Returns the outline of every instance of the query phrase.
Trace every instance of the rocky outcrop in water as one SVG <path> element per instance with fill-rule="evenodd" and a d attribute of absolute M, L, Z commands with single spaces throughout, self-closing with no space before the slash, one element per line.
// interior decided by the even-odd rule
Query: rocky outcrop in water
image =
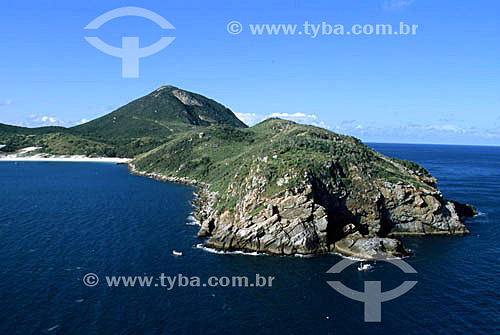
<path fill-rule="evenodd" d="M 266 198 L 250 185 L 241 185 L 240 188 L 252 190 L 237 203 L 235 212 L 226 211 L 222 213 L 213 210 L 213 198 L 200 207 L 199 215 L 202 225 L 198 237 L 207 238 L 206 246 L 224 250 L 241 250 L 263 252 L 283 255 L 337 252 L 346 255 L 369 259 L 376 254 L 388 254 L 396 256 L 405 256 L 409 254 L 399 241 L 391 237 L 405 235 L 467 234 L 468 230 L 457 213 L 455 202 L 445 201 L 439 191 L 419 190 L 411 185 L 372 182 L 360 179 L 354 182 L 351 188 L 328 189 L 321 181 L 311 176 L 307 187 L 296 191 L 285 191 L 271 198 Z M 254 215 L 256 204 L 266 207 Z M 460 205 L 471 210 L 467 205 Z"/>

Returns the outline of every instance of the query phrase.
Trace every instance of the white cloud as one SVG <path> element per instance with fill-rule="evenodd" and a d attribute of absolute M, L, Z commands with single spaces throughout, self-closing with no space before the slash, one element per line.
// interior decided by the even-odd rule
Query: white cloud
<path fill-rule="evenodd" d="M 41 119 L 42 122 L 56 123 L 57 121 L 57 119 L 53 117 L 45 116 L 44 115 Z"/>
<path fill-rule="evenodd" d="M 278 112 L 267 115 L 252 113 L 235 113 L 236 116 L 247 125 L 252 126 L 266 119 L 271 118 L 280 118 L 297 122 L 302 123 L 309 124 L 325 128 L 329 128 L 325 123 L 319 120 L 315 114 L 307 114 L 299 112 L 293 113 L 276 113 Z"/>
<path fill-rule="evenodd" d="M 259 115 L 255 113 L 235 113 L 236 117 L 246 124 L 250 126 L 252 126 L 258 123 L 264 119 L 265 118 L 263 115 Z"/>
<path fill-rule="evenodd" d="M 462 129 L 455 125 L 451 124 L 446 124 L 444 125 L 432 125 L 428 126 L 428 129 L 431 130 L 441 131 L 457 133 L 462 133 L 467 131 L 464 129 Z"/>
<path fill-rule="evenodd" d="M 51 126 L 66 126 L 67 124 L 66 122 L 58 119 L 56 117 L 44 115 L 45 116 L 39 116 L 35 114 L 30 114 L 28 117 L 29 121 L 27 122 L 23 122 L 19 123 L 25 126 L 30 127 Z"/>
<path fill-rule="evenodd" d="M 413 4 L 413 0 L 385 0 L 382 5 L 382 8 L 385 10 L 396 10 L 405 8 L 409 7 Z"/>
<path fill-rule="evenodd" d="M 292 114 L 290 113 L 273 113 L 264 118 L 266 119 L 269 118 L 279 118 L 292 121 L 299 123 L 312 125 L 324 128 L 330 128 L 314 114 L 307 114 L 299 112 L 297 112 Z"/>
<path fill-rule="evenodd" d="M 237 113 L 238 117 L 247 124 L 251 126 L 271 117 L 278 117 L 335 131 L 338 133 L 359 137 L 364 141 L 373 142 L 392 142 L 425 143 L 475 143 L 482 144 L 486 143 L 499 144 L 500 134 L 500 126 L 494 126 L 489 129 L 481 129 L 474 127 L 461 126 L 454 123 L 441 123 L 423 124 L 411 122 L 397 126 L 386 126 L 369 122 L 368 123 L 357 120 L 351 119 L 339 121 L 336 125 L 330 126 L 324 122 L 317 116 L 313 114 L 297 113 L 274 113 L 267 115 L 252 113 Z"/>
<path fill-rule="evenodd" d="M 285 113 L 273 113 L 268 117 L 275 117 L 289 119 L 296 120 L 296 119 L 300 120 L 311 119 L 316 120 L 317 118 L 317 116 L 313 114 L 306 114 L 298 112 L 293 114 Z"/>
<path fill-rule="evenodd" d="M 460 144 L 500 145 L 500 126 L 488 128 L 479 128 L 471 126 L 460 126 L 459 124 L 447 123 L 424 124 L 412 123 L 403 124 L 399 126 L 388 126 L 372 124 L 358 123 L 358 122 L 346 124 L 340 123 L 333 128 L 334 131 L 343 134 L 358 137 L 362 140 L 368 142 L 388 142 L 411 143 L 437 143 Z"/>
<path fill-rule="evenodd" d="M 15 122 L 9 122 L 17 126 L 30 127 L 55 126 L 68 127 L 74 126 L 89 122 L 92 119 L 82 118 L 79 120 L 68 120 L 60 119 L 57 117 L 49 115 L 40 115 L 33 113 L 23 117 L 22 119 Z"/>

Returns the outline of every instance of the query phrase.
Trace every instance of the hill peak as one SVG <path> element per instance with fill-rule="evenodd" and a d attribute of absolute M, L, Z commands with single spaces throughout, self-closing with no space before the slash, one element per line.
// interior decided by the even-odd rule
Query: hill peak
<path fill-rule="evenodd" d="M 180 130 L 192 127 L 218 125 L 228 125 L 240 128 L 248 127 L 240 121 L 230 109 L 213 100 L 198 94 L 181 89 L 171 85 L 162 86 L 148 94 L 131 102 L 109 114 L 71 129 L 77 133 L 102 140 L 118 138 L 138 138 L 146 136 L 168 136 Z"/>
<path fill-rule="evenodd" d="M 149 94 L 154 98 L 158 98 L 165 95 L 173 96 L 178 100 L 185 106 L 197 106 L 201 107 L 204 105 L 202 99 L 196 98 L 196 96 L 201 97 L 201 96 L 196 94 L 176 87 L 171 85 L 166 85 L 168 86 L 163 86 L 157 89 Z"/>

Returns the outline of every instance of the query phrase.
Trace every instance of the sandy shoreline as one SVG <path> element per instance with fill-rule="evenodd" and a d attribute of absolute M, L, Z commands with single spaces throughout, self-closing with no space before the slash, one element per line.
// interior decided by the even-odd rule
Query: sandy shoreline
<path fill-rule="evenodd" d="M 82 156 L 52 156 L 46 157 L 37 155 L 33 156 L 24 156 L 8 155 L 6 156 L 0 156 L 0 162 L 83 162 L 106 163 L 129 163 L 133 159 L 125 158 L 101 157 L 97 157 L 93 158 Z"/>

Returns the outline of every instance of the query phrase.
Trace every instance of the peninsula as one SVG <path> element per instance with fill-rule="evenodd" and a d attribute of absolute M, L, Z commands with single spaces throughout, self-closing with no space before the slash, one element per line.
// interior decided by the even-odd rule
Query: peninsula
<path fill-rule="evenodd" d="M 262 252 L 281 255 L 308 254 L 331 252 L 368 259 L 377 254 L 404 256 L 410 254 L 396 237 L 407 235 L 459 235 L 469 233 L 463 219 L 476 213 L 472 206 L 445 199 L 436 186 L 436 179 L 416 163 L 385 156 L 369 148 L 356 138 L 337 134 L 324 129 L 279 119 L 269 119 L 249 128 L 237 118 L 231 110 L 206 97 L 170 86 L 165 86 L 100 118 L 72 128 L 53 127 L 25 128 L 0 124 L 0 160 L 13 155 L 26 157 L 43 156 L 118 157 L 134 159 L 129 163 L 132 172 L 162 180 L 192 184 L 199 187 L 196 215 L 202 225 L 198 234 L 207 247 L 230 251 L 237 250 Z"/>

